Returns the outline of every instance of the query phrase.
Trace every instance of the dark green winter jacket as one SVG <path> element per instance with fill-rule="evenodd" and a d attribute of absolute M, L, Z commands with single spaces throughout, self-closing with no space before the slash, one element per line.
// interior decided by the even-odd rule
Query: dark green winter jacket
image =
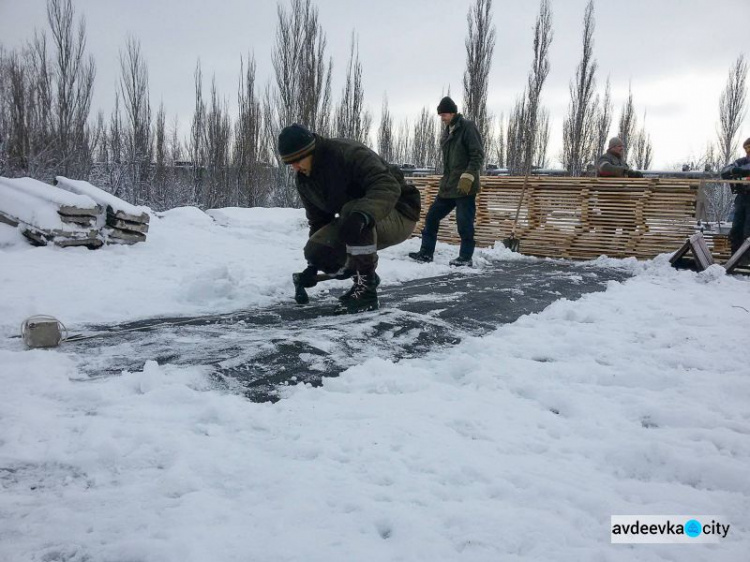
<path fill-rule="evenodd" d="M 597 159 L 597 176 L 602 177 L 626 177 L 630 168 L 623 158 L 619 155 L 608 150 Z"/>
<path fill-rule="evenodd" d="M 443 198 L 456 198 L 464 195 L 458 189 L 458 185 L 461 175 L 466 172 L 475 176 L 472 188 L 468 195 L 478 194 L 480 187 L 480 173 L 483 164 L 484 154 L 482 140 L 474 122 L 466 119 L 461 114 L 457 114 L 443 133 L 441 140 L 444 166 L 444 173 L 440 183 L 439 196 Z"/>
<path fill-rule="evenodd" d="M 346 203 L 356 200 L 351 211 L 362 212 L 376 223 L 385 218 L 394 208 L 408 219 L 416 222 L 419 218 L 421 201 L 419 191 L 412 185 L 407 184 L 398 167 L 388 165 L 381 157 L 361 143 L 345 139 L 329 139 L 315 134 L 316 141 L 310 177 L 297 173 L 296 179 L 297 188 L 307 216 L 311 234 L 332 221 Z"/>

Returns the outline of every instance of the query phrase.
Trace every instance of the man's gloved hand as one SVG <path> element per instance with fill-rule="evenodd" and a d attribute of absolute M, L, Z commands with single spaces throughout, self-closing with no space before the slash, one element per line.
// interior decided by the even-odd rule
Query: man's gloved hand
<path fill-rule="evenodd" d="M 343 221 L 339 230 L 339 237 L 344 243 L 350 246 L 355 245 L 360 242 L 362 232 L 371 225 L 371 220 L 369 216 L 362 212 L 354 211 Z"/>
<path fill-rule="evenodd" d="M 474 175 L 467 172 L 464 172 L 461 176 L 458 185 L 458 191 L 464 195 L 468 195 L 472 188 L 473 184 L 475 178 Z"/>
<path fill-rule="evenodd" d="M 294 275 L 295 283 L 299 283 L 302 287 L 309 288 L 314 287 L 317 283 L 316 277 L 318 272 L 317 268 L 313 266 L 309 266 L 301 272 Z"/>
<path fill-rule="evenodd" d="M 644 176 L 642 172 L 636 170 L 632 170 L 628 169 L 630 170 L 626 170 L 626 173 L 627 177 L 632 178 L 643 178 Z"/>

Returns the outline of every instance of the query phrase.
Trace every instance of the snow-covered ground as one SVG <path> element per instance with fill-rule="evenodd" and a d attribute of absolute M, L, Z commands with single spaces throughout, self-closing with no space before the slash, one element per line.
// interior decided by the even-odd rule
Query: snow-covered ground
<path fill-rule="evenodd" d="M 50 313 L 70 327 L 152 317 L 224 312 L 290 300 L 289 273 L 300 269 L 306 230 L 301 210 L 225 209 L 205 213 L 186 207 L 152 217 L 147 243 L 90 250 L 30 247 L 11 226 L 0 225 L 0 560 L 5 561 L 357 561 L 506 561 L 747 560 L 750 549 L 750 369 L 746 352 L 750 321 L 750 282 L 714 267 L 701 274 L 673 271 L 663 256 L 651 262 L 599 260 L 603 264 L 631 269 L 635 277 L 574 302 L 564 300 L 483 337 L 397 364 L 373 358 L 316 388 L 301 385 L 287 389 L 281 402 L 259 404 L 214 386 L 204 368 L 148 363 L 140 371 L 89 380 L 79 369 L 79 358 L 65 349 L 26 350 L 17 335 L 25 317 Z M 732 527 L 727 538 L 714 545 L 610 545 L 611 514 L 718 514 Z M 420 244 L 416 239 L 382 252 L 379 271 L 385 285 L 446 273 L 455 249 L 441 244 L 435 264 L 419 265 L 405 257 Z M 494 260 L 528 259 L 498 248 L 479 251 L 479 268 Z"/>

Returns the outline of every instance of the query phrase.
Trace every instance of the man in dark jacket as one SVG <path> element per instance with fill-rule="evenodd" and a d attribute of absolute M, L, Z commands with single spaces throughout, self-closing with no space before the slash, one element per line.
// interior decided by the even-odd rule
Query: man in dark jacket
<path fill-rule="evenodd" d="M 597 176 L 602 177 L 620 177 L 643 178 L 643 174 L 638 171 L 630 169 L 623 157 L 624 145 L 623 141 L 617 137 L 613 137 L 609 142 L 607 151 L 598 158 L 597 165 Z"/>
<path fill-rule="evenodd" d="M 351 277 L 354 284 L 340 299 L 345 312 L 354 313 L 378 309 L 377 287 L 381 281 L 375 271 L 378 259 L 377 250 L 403 242 L 411 235 L 420 216 L 420 194 L 414 186 L 406 184 L 403 175 L 397 167 L 390 166 L 374 152 L 359 142 L 343 139 L 331 139 L 312 133 L 303 126 L 295 123 L 283 129 L 279 135 L 278 148 L 282 160 L 296 171 L 296 186 L 307 216 L 310 237 L 303 252 L 309 266 L 295 278 L 305 287 L 316 285 L 316 276 L 319 270 L 340 279 Z"/>
<path fill-rule="evenodd" d="M 731 250 L 733 254 L 738 250 L 744 241 L 750 234 L 750 184 L 734 184 L 731 191 L 736 194 L 734 205 L 734 215 L 729 236 L 731 246 Z M 750 137 L 742 144 L 747 156 L 738 159 L 721 170 L 721 175 L 722 179 L 750 179 Z"/>
<path fill-rule="evenodd" d="M 432 262 L 440 221 L 444 218 L 455 208 L 458 233 L 461 239 L 459 257 L 449 262 L 452 266 L 471 266 L 475 244 L 474 233 L 474 225 L 476 210 L 476 197 L 480 189 L 479 177 L 484 155 L 482 140 L 475 124 L 458 113 L 457 106 L 450 97 L 444 97 L 436 109 L 445 128 L 441 139 L 444 167 L 444 173 L 440 183 L 439 191 L 426 216 L 419 253 L 414 251 L 408 255 L 419 262 Z"/>

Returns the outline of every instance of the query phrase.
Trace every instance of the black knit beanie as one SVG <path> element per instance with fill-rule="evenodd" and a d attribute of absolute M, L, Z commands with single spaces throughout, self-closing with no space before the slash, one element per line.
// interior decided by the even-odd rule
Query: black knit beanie
<path fill-rule="evenodd" d="M 287 164 L 291 164 L 300 160 L 313 152 L 315 147 L 315 136 L 305 126 L 295 123 L 286 127 L 280 132 L 278 140 L 278 151 L 283 161 Z"/>
<path fill-rule="evenodd" d="M 456 104 L 450 97 L 446 96 L 447 97 L 442 98 L 437 108 L 437 114 L 450 113 L 454 114 L 459 112 Z"/>

